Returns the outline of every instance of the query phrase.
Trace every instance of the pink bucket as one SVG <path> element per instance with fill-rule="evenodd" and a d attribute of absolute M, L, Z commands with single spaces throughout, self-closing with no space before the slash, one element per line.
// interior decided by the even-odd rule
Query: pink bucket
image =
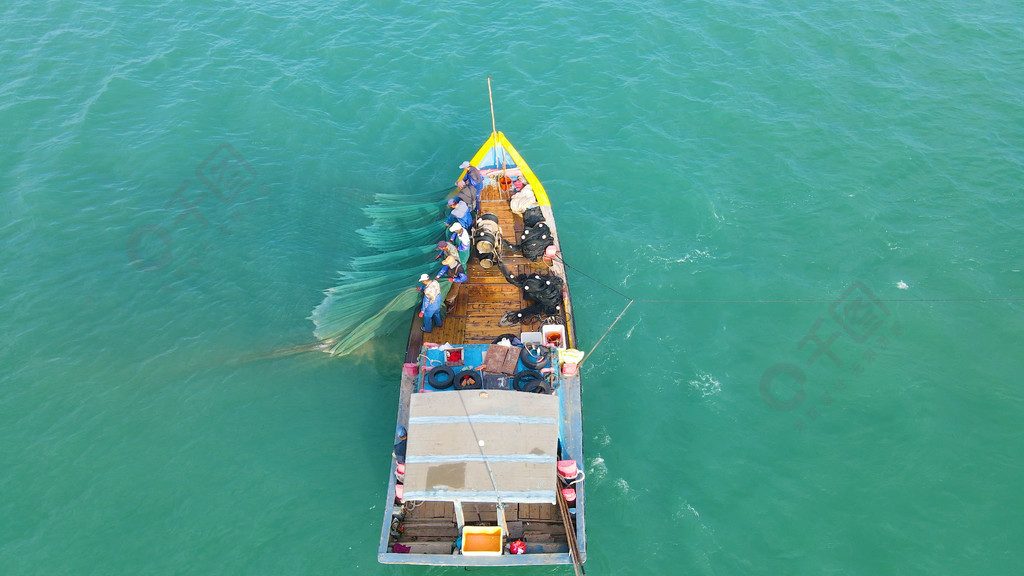
<path fill-rule="evenodd" d="M 568 505 L 572 505 L 576 502 L 576 492 L 574 488 L 565 488 L 561 490 L 561 491 Z"/>
<path fill-rule="evenodd" d="M 395 489 L 395 501 L 399 503 L 403 501 L 404 488 L 404 484 L 396 484 Z M 575 494 L 573 494 L 573 498 L 575 498 Z"/>
<path fill-rule="evenodd" d="M 578 374 L 578 364 L 572 363 L 566 363 L 562 365 L 562 374 L 571 376 Z"/>
<path fill-rule="evenodd" d="M 557 250 L 554 245 L 550 245 L 546 247 L 543 257 L 544 262 L 551 265 L 553 258 L 557 255 Z"/>
<path fill-rule="evenodd" d="M 418 364 L 414 363 L 403 363 L 403 371 L 404 375 L 409 376 L 415 376 L 418 374 L 419 370 Z"/>
<path fill-rule="evenodd" d="M 567 480 L 574 480 L 578 475 L 578 470 L 576 460 L 563 460 L 557 462 L 557 470 L 560 477 Z"/>

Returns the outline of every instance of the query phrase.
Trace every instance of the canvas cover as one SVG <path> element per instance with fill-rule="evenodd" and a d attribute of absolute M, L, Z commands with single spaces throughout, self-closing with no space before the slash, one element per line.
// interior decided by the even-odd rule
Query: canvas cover
<path fill-rule="evenodd" d="M 556 470 L 559 408 L 556 396 L 502 390 L 464 390 L 413 394 L 411 398 L 404 492 L 404 500 L 487 502 L 555 503 Z"/>

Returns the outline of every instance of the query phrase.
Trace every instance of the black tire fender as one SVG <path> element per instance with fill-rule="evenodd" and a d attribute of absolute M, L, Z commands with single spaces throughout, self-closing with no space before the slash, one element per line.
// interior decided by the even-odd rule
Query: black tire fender
<path fill-rule="evenodd" d="M 538 356 L 534 355 L 530 348 L 524 346 L 519 355 L 520 360 L 527 369 L 536 370 L 547 366 L 551 358 L 551 352 L 549 348 L 540 346 L 537 350 Z"/>
<path fill-rule="evenodd" d="M 427 375 L 427 382 L 434 388 L 440 390 L 451 388 L 455 382 L 455 375 L 453 369 L 447 366 L 436 366 L 429 371 Z M 439 381 L 439 376 L 443 374 L 445 379 Z"/>
<path fill-rule="evenodd" d="M 519 372 L 513 377 L 512 388 L 518 391 L 547 394 L 549 389 L 545 376 L 536 370 L 528 369 Z"/>
<path fill-rule="evenodd" d="M 482 389 L 483 385 L 483 380 L 480 374 L 474 370 L 464 370 L 456 374 L 454 379 L 455 385 L 455 389 L 460 390 L 467 390 Z"/>

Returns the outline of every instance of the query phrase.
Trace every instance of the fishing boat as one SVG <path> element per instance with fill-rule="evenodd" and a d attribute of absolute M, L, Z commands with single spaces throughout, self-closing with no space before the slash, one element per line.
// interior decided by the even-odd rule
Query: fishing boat
<path fill-rule="evenodd" d="M 419 316 L 412 318 L 402 375 L 396 426 L 396 456 L 392 458 L 378 556 L 380 563 L 455 566 L 501 566 L 572 564 L 579 574 L 586 557 L 584 464 L 579 363 L 573 312 L 556 226 L 547 191 L 519 153 L 494 125 L 492 100 L 492 133 L 469 162 L 481 172 L 484 185 L 465 268 L 467 277 L 441 325 L 425 333 Z"/>

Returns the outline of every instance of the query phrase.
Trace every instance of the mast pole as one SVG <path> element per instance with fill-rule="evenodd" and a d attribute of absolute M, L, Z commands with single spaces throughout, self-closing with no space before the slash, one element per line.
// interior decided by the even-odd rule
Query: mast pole
<path fill-rule="evenodd" d="M 495 162 L 497 162 L 497 152 L 498 146 L 497 135 L 494 111 L 492 90 L 491 89 L 491 77 L 487 76 L 488 86 L 488 91 L 490 103 L 492 122 L 492 135 L 494 135 L 494 140 Z M 502 177 L 504 177 L 505 171 L 507 168 L 507 159 L 503 150 L 502 157 Z M 499 191 L 501 186 L 499 182 Z"/>
<path fill-rule="evenodd" d="M 496 133 L 496 127 L 494 110 L 492 90 L 491 89 L 491 78 L 489 75 L 487 78 L 489 99 L 490 101 L 490 108 L 492 120 L 492 133 Z"/>

